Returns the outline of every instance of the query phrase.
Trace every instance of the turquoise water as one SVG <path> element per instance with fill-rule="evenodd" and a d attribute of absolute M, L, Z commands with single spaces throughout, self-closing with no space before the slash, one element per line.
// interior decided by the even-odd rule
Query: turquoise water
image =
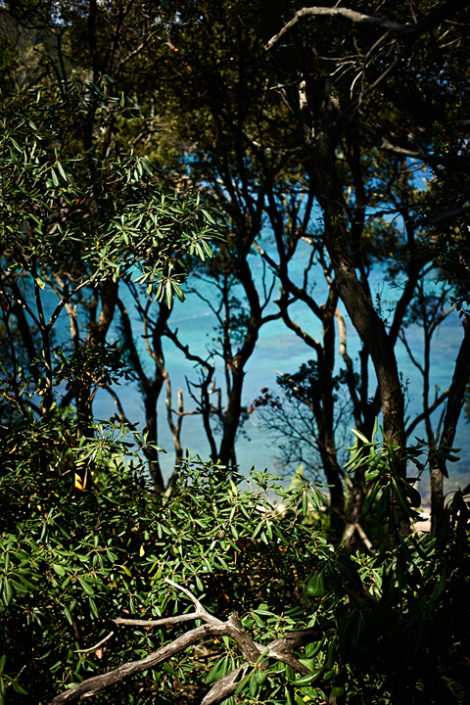
<path fill-rule="evenodd" d="M 266 324 L 261 330 L 255 351 L 246 368 L 243 402 L 248 406 L 264 387 L 276 392 L 278 372 L 295 372 L 302 363 L 314 357 L 311 350 L 281 323 L 277 321 Z M 184 304 L 177 302 L 170 322 L 173 329 L 178 328 L 182 342 L 188 344 L 193 351 L 205 357 L 214 345 L 214 317 L 194 294 L 189 294 Z M 245 427 L 245 434 L 241 434 L 237 442 L 237 459 L 242 473 L 247 473 L 253 465 L 258 469 L 279 470 L 278 449 L 275 441 L 263 428 L 255 411 L 249 418 Z M 453 312 L 438 329 L 433 340 L 431 389 L 437 388 L 443 391 L 449 386 L 461 338 L 461 324 L 457 315 Z M 194 367 L 169 340 L 165 346 L 166 362 L 172 380 L 174 405 L 178 387 L 184 389 L 185 409 L 193 408 L 187 391 L 186 378 L 198 381 Z M 397 343 L 398 364 L 406 389 L 407 412 L 410 418 L 421 409 L 422 379 L 410 360 L 403 345 Z M 462 487 L 470 481 L 470 446 L 469 429 L 462 415 L 455 442 L 460 449 L 460 462 L 449 464 L 450 477 L 446 484 L 446 490 Z M 188 416 L 183 421 L 182 441 L 192 454 L 208 458 L 208 447 L 198 416 Z M 163 394 L 160 406 L 161 421 L 159 443 L 168 451 L 162 458 L 162 466 L 167 476 L 171 473 L 174 457 L 171 437 L 167 424 Z M 131 385 L 125 389 L 125 409 L 131 421 L 143 420 L 142 403 L 137 389 Z M 383 278 L 377 276 L 373 289 L 380 294 L 385 310 L 388 300 L 393 301 L 398 290 L 384 284 Z M 296 312 L 296 319 L 312 334 L 316 334 L 317 321 L 300 305 Z M 95 402 L 95 415 L 104 418 L 114 411 L 108 396 L 101 394 Z M 422 346 L 422 332 L 418 325 L 408 329 L 409 344 L 418 356 Z M 344 311 L 348 333 L 348 352 L 353 358 L 359 347 L 359 341 Z M 224 384 L 219 360 L 218 377 L 219 383 Z M 418 427 L 414 436 L 424 437 L 424 430 Z M 204 294 L 210 297 L 210 286 L 205 284 Z M 320 301 L 322 292 L 320 286 L 317 293 Z M 423 483 L 423 492 L 426 492 L 426 478 Z M 141 339 L 140 345 L 143 352 L 144 344 Z M 438 412 L 432 420 L 437 422 Z"/>

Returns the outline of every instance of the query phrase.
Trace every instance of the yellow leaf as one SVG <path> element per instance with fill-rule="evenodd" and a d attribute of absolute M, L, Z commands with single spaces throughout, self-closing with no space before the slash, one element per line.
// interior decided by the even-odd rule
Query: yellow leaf
<path fill-rule="evenodd" d="M 145 553 L 144 545 L 142 544 L 139 551 L 139 556 L 142 557 L 146 554 Z"/>
<path fill-rule="evenodd" d="M 82 491 L 85 489 L 86 485 L 86 475 L 83 482 L 81 477 L 78 473 L 74 473 L 74 485 L 76 490 Z"/>

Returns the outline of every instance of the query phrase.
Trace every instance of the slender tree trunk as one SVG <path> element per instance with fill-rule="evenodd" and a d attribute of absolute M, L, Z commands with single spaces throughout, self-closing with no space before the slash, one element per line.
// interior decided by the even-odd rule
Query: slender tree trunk
<path fill-rule="evenodd" d="M 229 398 L 224 418 L 223 436 L 220 445 L 218 456 L 218 460 L 224 465 L 228 467 L 233 456 L 236 433 L 239 426 L 241 411 L 241 400 L 244 376 L 244 371 L 237 366 L 233 371 L 231 389 Z"/>
<path fill-rule="evenodd" d="M 345 525 L 344 506 L 344 490 L 342 480 L 342 471 L 337 460 L 334 426 L 335 421 L 334 416 L 335 399 L 334 394 L 334 372 L 336 337 L 335 322 L 335 315 L 339 296 L 334 282 L 330 287 L 328 299 L 323 309 L 322 323 L 323 333 L 323 353 L 319 358 L 318 373 L 321 395 L 321 408 L 317 416 L 317 423 L 321 458 L 328 485 L 330 486 L 330 501 L 331 515 L 330 532 L 332 540 L 336 543 L 340 542 L 343 534 Z"/>
<path fill-rule="evenodd" d="M 464 336 L 462 340 L 456 362 L 452 381 L 449 393 L 441 438 L 438 450 L 434 456 L 436 462 L 432 463 L 430 472 L 431 478 L 431 533 L 435 534 L 442 518 L 444 506 L 443 483 L 443 475 L 447 476 L 446 459 L 455 437 L 456 429 L 464 401 L 465 390 L 470 380 L 470 317 L 467 313 L 463 320 Z"/>
<path fill-rule="evenodd" d="M 147 388 L 144 393 L 145 422 L 146 422 L 145 430 L 147 435 L 147 441 L 144 449 L 144 453 L 148 463 L 148 466 L 151 477 L 153 490 L 158 494 L 162 493 L 165 489 L 159 459 L 159 453 L 157 447 L 158 440 L 157 437 L 158 433 L 157 428 L 157 405 L 160 389 L 156 390 Z M 149 386 L 155 387 L 154 384 Z"/>
<path fill-rule="evenodd" d="M 250 307 L 250 315 L 247 323 L 247 327 L 241 347 L 233 359 L 223 361 L 230 367 L 231 382 L 228 401 L 224 421 L 223 437 L 221 441 L 218 457 L 221 463 L 228 466 L 234 456 L 234 445 L 237 431 L 240 423 L 242 390 L 245 373 L 244 368 L 255 347 L 260 329 L 263 324 L 262 311 L 257 290 L 254 284 L 250 268 L 246 259 L 240 258 L 237 264 L 237 272 L 239 280 L 243 287 Z"/>
<path fill-rule="evenodd" d="M 369 295 L 358 277 L 354 264 L 354 258 L 348 234 L 346 213 L 336 165 L 335 145 L 326 133 L 318 137 L 313 156 L 313 173 L 318 199 L 324 215 L 325 242 L 334 268 L 338 293 L 344 304 L 355 328 L 370 354 L 377 377 L 381 402 L 382 420 L 386 436 L 401 448 L 405 448 L 404 403 L 394 350 L 387 333 L 384 323 L 375 310 Z M 403 463 L 401 472 L 405 473 L 405 464 Z"/>

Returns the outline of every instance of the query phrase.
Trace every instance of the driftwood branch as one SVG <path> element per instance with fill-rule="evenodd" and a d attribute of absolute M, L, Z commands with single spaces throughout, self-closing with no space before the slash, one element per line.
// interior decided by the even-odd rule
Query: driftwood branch
<path fill-rule="evenodd" d="M 201 705 L 215 705 L 233 694 L 250 667 L 256 664 L 265 668 L 265 659 L 274 659 L 290 665 L 294 670 L 302 675 L 307 675 L 310 671 L 295 657 L 294 650 L 310 641 L 319 640 L 324 633 L 317 627 L 292 632 L 265 645 L 255 642 L 243 625 L 239 616 L 235 612 L 224 622 L 208 612 L 200 602 L 188 589 L 167 578 L 166 583 L 186 595 L 196 608 L 191 613 L 154 620 L 146 620 L 117 618 L 113 620 L 114 624 L 122 626 L 155 627 L 182 623 L 191 620 L 200 619 L 203 624 L 181 635 L 155 652 L 140 660 L 126 663 L 111 671 L 87 679 L 57 696 L 51 701 L 50 705 L 63 705 L 91 697 L 103 690 L 133 675 L 153 668 L 209 635 L 228 636 L 239 646 L 243 660 L 242 664 L 214 684 L 201 701 Z M 113 631 L 96 645 L 79 653 L 86 653 L 95 649 L 111 637 Z"/>

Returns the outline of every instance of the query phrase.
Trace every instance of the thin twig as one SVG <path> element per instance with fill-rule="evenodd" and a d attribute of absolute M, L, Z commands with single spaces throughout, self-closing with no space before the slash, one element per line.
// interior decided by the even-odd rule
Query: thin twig
<path fill-rule="evenodd" d="M 95 651 L 110 639 L 114 636 L 115 632 L 113 630 L 108 633 L 108 635 L 101 640 L 96 644 L 91 647 L 84 649 L 79 649 L 74 651 L 74 653 L 89 653 L 93 651 Z"/>

